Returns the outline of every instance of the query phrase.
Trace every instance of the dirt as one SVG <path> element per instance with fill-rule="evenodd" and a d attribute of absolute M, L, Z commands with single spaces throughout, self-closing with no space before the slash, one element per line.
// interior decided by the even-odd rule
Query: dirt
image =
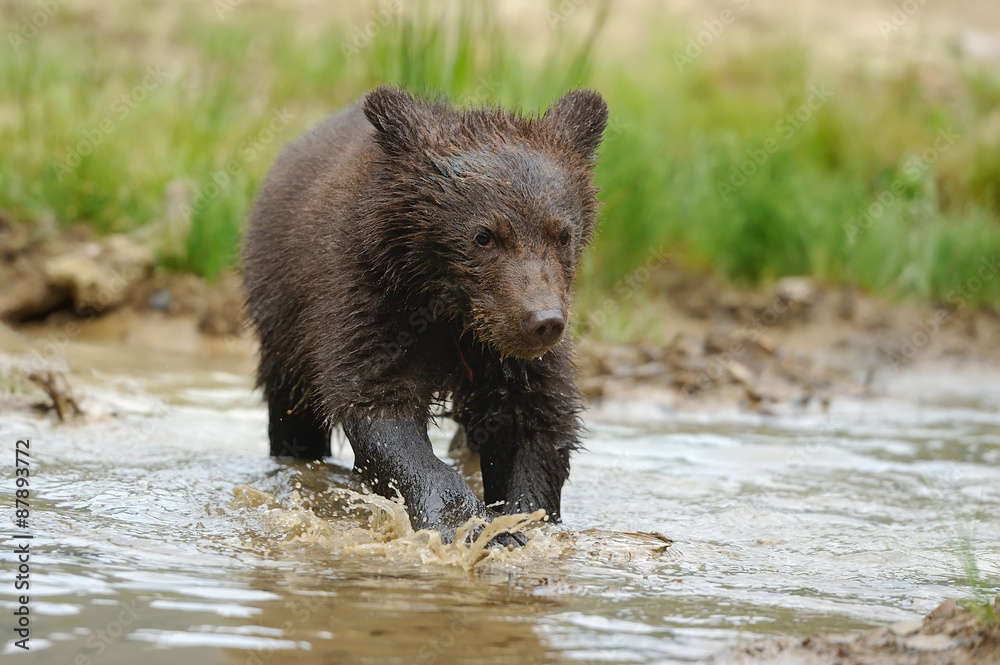
<path fill-rule="evenodd" d="M 72 320 L 87 324 L 108 316 L 120 316 L 123 311 L 144 314 L 160 313 L 173 317 L 192 317 L 200 333 L 211 335 L 237 335 L 242 324 L 242 299 L 238 277 L 231 272 L 224 273 L 211 284 L 193 275 L 170 273 L 156 269 L 154 252 L 143 243 L 125 235 L 115 235 L 99 238 L 86 226 L 76 226 L 59 232 L 38 227 L 31 233 L 25 225 L 0 217 L 0 273 L 4 286 L 0 296 L 0 320 L 12 326 L 36 325 L 57 326 Z"/>
<path fill-rule="evenodd" d="M 914 366 L 932 364 L 971 364 L 1000 371 L 1000 316 L 997 312 L 912 303 L 890 304 L 855 290 L 821 285 L 807 278 L 787 278 L 759 291 L 744 290 L 697 275 L 687 274 L 666 263 L 648 282 L 656 285 L 644 313 L 664 341 L 621 344 L 602 340 L 601 318 L 592 311 L 578 313 L 583 333 L 577 350 L 581 389 L 592 405 L 638 398 L 678 409 L 725 404 L 767 413 L 806 408 L 824 408 L 835 398 L 863 399 L 876 393 L 878 379 L 898 377 Z M 257 348 L 244 316 L 238 275 L 227 271 L 211 284 L 192 275 L 168 273 L 155 268 L 153 252 L 136 240 L 120 234 L 97 239 L 85 226 L 36 234 L 14 221 L 0 218 L 0 319 L 16 329 L 39 332 L 72 328 L 84 337 L 114 339 L 131 346 L 183 352 L 214 343 L 227 352 L 252 356 Z"/>
<path fill-rule="evenodd" d="M 716 657 L 712 662 L 748 662 L 771 665 L 992 665 L 1000 663 L 1000 623 L 989 626 L 973 612 L 962 608 L 954 600 L 947 600 L 922 620 L 902 622 L 860 634 L 818 635 L 795 639 L 762 640 L 738 646 Z M 994 607 L 994 618 L 1000 611 L 1000 597 Z"/>
<path fill-rule="evenodd" d="M 787 278 L 759 291 L 742 290 L 699 275 L 689 275 L 667 266 L 654 279 L 661 289 L 652 299 L 658 329 L 664 333 L 665 343 L 611 344 L 586 335 L 581 342 L 579 362 L 583 375 L 581 387 L 591 399 L 627 399 L 639 392 L 676 408 L 706 400 L 735 403 L 749 409 L 767 411 L 828 405 L 835 398 L 865 399 L 878 393 L 880 383 L 896 381 L 913 368 L 932 366 L 942 370 L 972 365 L 988 370 L 1000 370 L 1000 316 L 992 310 L 974 311 L 929 303 L 889 303 L 856 290 L 820 285 L 807 278 Z"/>

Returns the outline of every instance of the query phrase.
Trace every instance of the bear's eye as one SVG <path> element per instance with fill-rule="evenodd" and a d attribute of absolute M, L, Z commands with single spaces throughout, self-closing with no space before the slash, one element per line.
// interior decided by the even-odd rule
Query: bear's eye
<path fill-rule="evenodd" d="M 568 230 L 564 230 L 559 237 L 559 244 L 563 246 L 567 246 L 570 242 L 571 238 L 571 234 Z"/>
<path fill-rule="evenodd" d="M 493 234 L 486 230 L 480 232 L 475 236 L 475 240 L 478 245 L 484 247 L 489 247 L 493 246 L 494 242 Z"/>

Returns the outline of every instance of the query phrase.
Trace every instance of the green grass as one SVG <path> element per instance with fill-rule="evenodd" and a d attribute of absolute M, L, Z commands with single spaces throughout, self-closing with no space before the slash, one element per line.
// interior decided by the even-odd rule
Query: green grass
<path fill-rule="evenodd" d="M 975 552 L 974 541 L 971 521 L 957 509 L 952 509 L 953 532 L 950 547 L 957 555 L 964 576 L 964 580 L 972 596 L 964 602 L 965 607 L 976 615 L 981 625 L 991 627 L 1000 624 L 1000 615 L 997 610 L 1000 606 L 1000 599 L 995 585 L 991 585 L 981 572 Z"/>
<path fill-rule="evenodd" d="M 636 22 L 656 37 L 638 59 L 630 44 L 603 30 L 610 3 L 549 3 L 511 27 L 492 3 L 375 3 L 349 17 L 318 13 L 307 20 L 284 8 L 238 3 L 219 15 L 213 5 L 134 2 L 113 13 L 65 6 L 34 36 L 0 59 L 0 213 L 32 222 L 89 223 L 102 233 L 132 231 L 172 217 L 169 192 L 189 192 L 179 205 L 189 239 L 183 252 L 162 252 L 162 265 L 212 278 L 235 261 L 241 229 L 255 190 L 280 147 L 331 111 L 350 103 L 382 80 L 469 104 L 501 102 L 533 113 L 570 88 L 583 85 L 599 89 L 609 100 L 611 122 L 597 174 L 604 204 L 601 230 L 581 270 L 579 289 L 585 303 L 615 296 L 615 285 L 662 245 L 681 266 L 754 287 L 794 273 L 895 298 L 908 297 L 975 307 L 1000 305 L 1000 274 L 980 283 L 973 279 L 983 262 L 1000 253 L 1000 77 L 954 60 L 944 93 L 916 66 L 877 76 L 860 64 L 826 67 L 799 44 L 735 49 L 720 41 L 681 71 L 673 58 L 689 37 L 656 12 Z M 833 92 L 795 125 L 781 125 L 782 117 L 801 109 L 817 84 Z M 909 161 L 933 147 L 939 131 L 950 127 L 960 137 L 926 164 Z M 38 8 L 32 2 L 13 2 L 0 9 L 5 25 L 16 26 Z M 276 112 L 291 116 L 278 129 L 269 128 Z M 882 205 L 877 215 L 859 222 L 858 212 Z M 740 164 L 752 174 L 733 177 Z"/>
<path fill-rule="evenodd" d="M 936 478 L 926 477 L 925 481 L 942 530 L 947 534 L 947 549 L 955 553 L 961 572 L 955 581 L 967 589 L 969 596 L 960 602 L 966 609 L 975 614 L 981 626 L 991 628 L 1000 624 L 1000 597 L 995 579 L 991 580 L 985 576 L 980 568 L 976 552 L 975 524 L 982 519 L 979 508 L 948 494 Z"/>

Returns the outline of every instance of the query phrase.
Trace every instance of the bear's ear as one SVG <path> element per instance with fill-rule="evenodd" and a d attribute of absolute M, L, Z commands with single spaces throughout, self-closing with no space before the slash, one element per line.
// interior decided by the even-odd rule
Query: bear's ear
<path fill-rule="evenodd" d="M 582 154 L 588 161 L 593 160 L 608 119 L 608 111 L 606 103 L 599 93 L 589 90 L 575 90 L 566 94 L 548 109 L 540 121 L 544 131 L 569 148 Z"/>
<path fill-rule="evenodd" d="M 375 140 L 388 155 L 396 155 L 414 150 L 419 145 L 426 127 L 427 105 L 411 96 L 402 89 L 380 84 L 376 89 L 367 94 L 363 102 L 363 112 L 375 129 Z"/>

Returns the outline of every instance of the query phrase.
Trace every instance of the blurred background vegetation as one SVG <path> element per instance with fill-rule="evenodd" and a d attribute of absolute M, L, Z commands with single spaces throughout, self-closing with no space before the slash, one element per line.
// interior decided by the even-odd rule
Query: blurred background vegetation
<path fill-rule="evenodd" d="M 897 39 L 926 17 L 906 15 L 896 27 L 891 3 L 871 2 L 859 18 L 870 40 L 824 51 L 813 36 L 801 29 L 766 26 L 747 0 L 707 3 L 696 16 L 676 14 L 660 3 L 572 0 L 544 3 L 377 2 L 347 6 L 220 0 L 210 2 L 23 2 L 0 1 L 5 35 L 0 54 L 0 213 L 45 229 L 83 222 L 102 232 L 135 232 L 170 224 L 182 230 L 182 244 L 159 246 L 162 268 L 196 273 L 211 280 L 236 264 L 241 230 L 258 184 L 281 147 L 330 112 L 352 103 L 378 82 L 391 82 L 468 105 L 495 103 L 536 113 L 572 87 L 598 89 L 609 101 L 611 120 L 597 170 L 603 204 L 601 229 L 580 273 L 581 302 L 594 302 L 655 253 L 667 253 L 675 267 L 753 287 L 790 275 L 804 275 L 886 296 L 946 302 L 957 290 L 971 306 L 1000 305 L 1000 278 L 969 286 L 980 266 L 1000 252 L 1000 68 L 970 55 L 960 39 L 945 34 L 928 36 L 926 53 L 875 56 L 868 46 Z"/>

